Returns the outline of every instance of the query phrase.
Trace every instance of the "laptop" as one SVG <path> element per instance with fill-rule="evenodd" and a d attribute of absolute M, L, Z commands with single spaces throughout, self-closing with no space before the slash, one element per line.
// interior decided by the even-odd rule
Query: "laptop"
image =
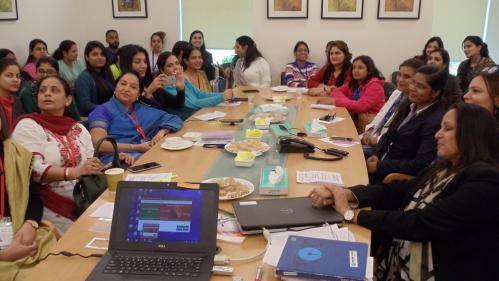
<path fill-rule="evenodd" d="M 343 215 L 339 214 L 333 207 L 319 208 L 314 208 L 309 197 L 297 197 L 295 198 L 284 198 L 233 202 L 233 207 L 235 215 L 240 225 L 243 234 L 257 234 L 262 232 L 264 228 L 270 231 L 282 231 L 290 229 L 296 230 L 319 225 L 326 223 L 339 223 L 343 221 Z"/>
<path fill-rule="evenodd" d="M 114 209 L 108 250 L 87 279 L 103 281 L 110 280 L 158 280 L 195 281 L 210 280 L 216 248 L 217 221 L 219 190 L 217 184 L 207 183 L 200 183 L 200 190 L 186 189 L 177 189 L 175 183 L 141 182 L 129 182 L 121 181 L 118 185 Z"/>

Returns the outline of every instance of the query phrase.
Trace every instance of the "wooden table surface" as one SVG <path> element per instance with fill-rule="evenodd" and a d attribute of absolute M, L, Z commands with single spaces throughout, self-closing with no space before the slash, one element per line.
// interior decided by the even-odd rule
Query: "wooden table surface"
<path fill-rule="evenodd" d="M 341 173 L 344 184 L 348 186 L 368 183 L 368 177 L 361 145 L 356 145 L 348 148 L 340 148 L 350 152 L 348 156 L 340 161 L 317 161 L 304 159 L 302 154 L 289 154 L 287 164 L 289 179 L 289 197 L 307 196 L 314 185 L 296 184 L 296 170 L 313 170 L 332 171 Z M 228 153 L 219 149 L 208 149 L 195 146 L 182 151 L 165 151 L 157 145 L 141 157 L 137 163 L 155 161 L 163 164 L 160 169 L 151 170 L 150 173 L 167 172 L 172 172 L 177 175 L 176 181 L 202 181 L 221 153 Z M 93 253 L 105 253 L 101 250 L 92 250 L 84 247 L 94 237 L 108 238 L 110 222 L 101 219 L 91 218 L 90 214 L 105 202 L 114 202 L 114 193 L 106 191 L 72 226 L 63 236 L 53 248 L 52 252 L 66 251 L 87 255 Z M 85 259 L 78 257 L 51 256 L 34 268 L 26 280 L 30 281 L 55 280 L 85 280 L 97 263 L 99 258 L 91 258 Z M 222 254 L 233 259 L 250 257 L 262 252 L 265 248 L 266 242 L 262 235 L 247 236 L 243 243 L 239 244 L 217 241 L 217 245 L 222 248 Z M 253 103 L 245 102 L 236 107 L 214 107 L 201 109 L 196 115 L 217 110 L 227 113 L 226 118 L 244 118 L 249 110 L 253 108 L 255 104 L 270 103 L 261 96 L 276 94 L 268 88 L 262 88 L 259 93 L 254 94 Z M 310 104 L 315 102 L 317 98 L 306 96 L 299 99 L 294 98 L 286 104 L 295 105 L 298 109 L 293 127 L 302 129 L 306 122 L 332 112 L 310 108 Z M 346 120 L 328 125 L 328 136 L 334 135 L 358 139 L 355 127 L 347 111 L 343 108 L 336 108 L 331 111 Z M 215 121 L 196 121 L 191 118 L 184 125 L 181 131 L 168 136 L 180 136 L 189 131 L 201 132 L 218 130 L 238 130 L 239 126 L 231 126 Z M 235 268 L 234 276 L 242 276 L 246 281 L 254 279 L 257 268 L 261 263 L 263 255 L 253 260 L 244 262 L 234 262 L 229 265 Z M 358 242 L 370 243 L 370 231 L 356 225 L 348 224 L 349 228 L 355 235 Z M 276 280 L 273 268 L 265 265 L 263 280 Z M 335 147 L 317 139 L 307 138 L 307 140 L 322 147 Z M 231 202 L 221 201 L 220 208 L 228 211 L 232 210 Z M 236 96 L 243 97 L 248 95 L 242 92 L 244 87 L 234 89 Z M 213 276 L 210 280 L 233 280 L 227 276 Z"/>

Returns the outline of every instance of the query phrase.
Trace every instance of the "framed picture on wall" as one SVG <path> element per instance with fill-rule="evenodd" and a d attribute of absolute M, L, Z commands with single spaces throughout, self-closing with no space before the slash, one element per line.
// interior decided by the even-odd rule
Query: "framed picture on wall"
<path fill-rule="evenodd" d="M 308 0 L 267 0 L 268 5 L 267 6 L 267 18 L 271 19 L 278 18 L 308 18 Z"/>
<path fill-rule="evenodd" d="M 378 14 L 377 19 L 419 19 L 420 17 L 421 0 L 379 0 L 378 9 Z"/>
<path fill-rule="evenodd" d="M 0 20 L 18 20 L 17 1 L 18 0 L 0 0 Z"/>
<path fill-rule="evenodd" d="M 112 0 L 112 4 L 113 16 L 115 18 L 147 18 L 147 0 Z"/>
<path fill-rule="evenodd" d="M 321 9 L 321 19 L 363 19 L 363 4 L 364 0 L 322 0 Z"/>

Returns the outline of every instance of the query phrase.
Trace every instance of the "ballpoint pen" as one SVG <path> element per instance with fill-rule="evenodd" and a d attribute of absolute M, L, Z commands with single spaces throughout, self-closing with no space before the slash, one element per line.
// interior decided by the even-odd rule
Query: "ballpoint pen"
<path fill-rule="evenodd" d="M 331 136 L 330 139 L 333 140 L 348 141 L 353 141 L 353 139 L 348 137 L 347 137 Z"/>
<path fill-rule="evenodd" d="M 260 281 L 262 280 L 263 272 L 263 266 L 261 265 L 259 265 L 257 271 L 254 281 Z"/>

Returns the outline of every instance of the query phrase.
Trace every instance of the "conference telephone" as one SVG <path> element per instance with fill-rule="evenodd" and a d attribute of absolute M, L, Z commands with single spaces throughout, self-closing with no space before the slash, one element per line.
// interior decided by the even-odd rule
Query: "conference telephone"
<path fill-rule="evenodd" d="M 313 153 L 315 149 L 315 145 L 304 140 L 303 139 L 290 136 L 282 136 L 278 138 L 277 145 L 278 151 L 281 153 Z"/>

